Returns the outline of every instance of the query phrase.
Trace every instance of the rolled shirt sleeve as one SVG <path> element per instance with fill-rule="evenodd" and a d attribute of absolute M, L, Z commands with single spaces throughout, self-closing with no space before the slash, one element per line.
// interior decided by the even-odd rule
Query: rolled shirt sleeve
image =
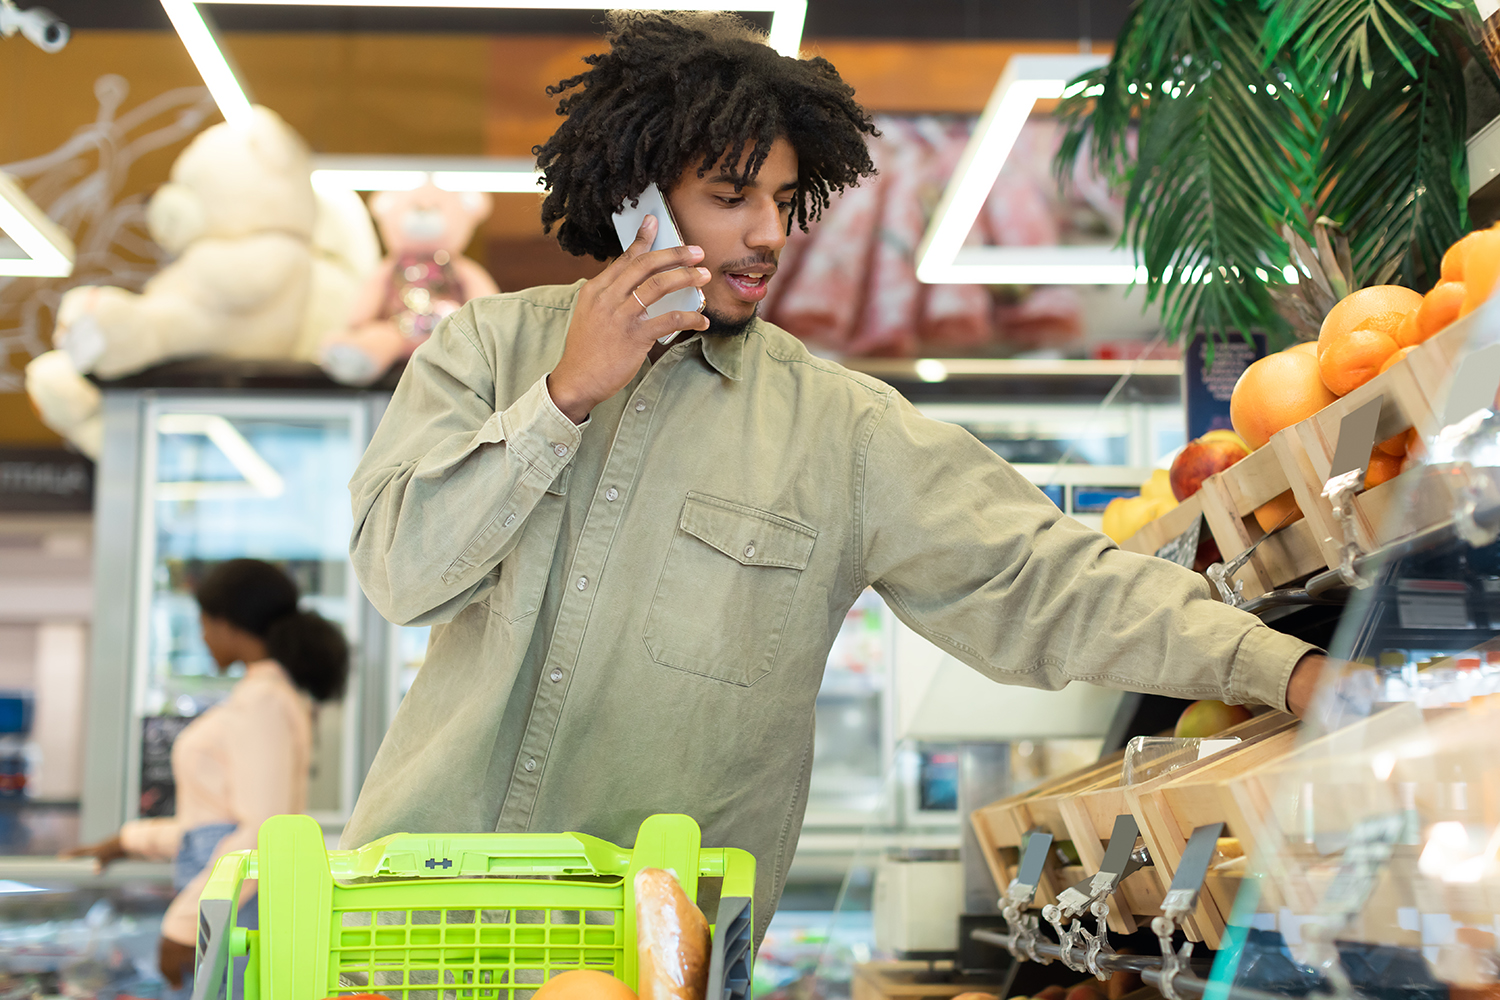
<path fill-rule="evenodd" d="M 1297 661 L 1316 647 L 1268 628 L 1252 615 L 1215 601 L 1202 576 L 1162 559 L 1122 551 L 1107 538 L 1063 514 L 1041 491 L 961 428 L 926 418 L 894 394 L 870 435 L 860 501 L 863 574 L 909 627 L 995 681 L 1057 690 L 1072 680 L 1191 699 L 1208 698 L 1286 708 L 1286 684 Z"/>

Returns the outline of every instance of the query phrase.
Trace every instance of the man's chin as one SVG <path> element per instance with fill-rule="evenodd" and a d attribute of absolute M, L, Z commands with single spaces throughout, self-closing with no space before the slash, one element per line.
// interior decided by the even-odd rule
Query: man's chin
<path fill-rule="evenodd" d="M 706 307 L 703 311 L 710 321 L 710 327 L 701 334 L 705 337 L 731 337 L 741 335 L 755 319 L 758 311 L 758 305 L 752 307 L 748 314 L 738 317 L 727 317 L 715 310 Z"/>

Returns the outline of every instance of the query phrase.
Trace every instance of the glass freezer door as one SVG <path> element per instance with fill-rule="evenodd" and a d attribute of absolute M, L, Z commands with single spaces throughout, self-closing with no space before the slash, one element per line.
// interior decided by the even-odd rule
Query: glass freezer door
<path fill-rule="evenodd" d="M 358 401 L 277 399 L 247 400 L 159 397 L 146 408 L 134 661 L 134 737 L 130 742 L 128 811 L 138 816 L 167 815 L 173 811 L 169 753 L 172 739 L 190 720 L 225 697 L 244 669 L 239 665 L 220 676 L 201 638 L 194 586 L 218 562 L 243 556 L 279 564 L 298 583 L 303 606 L 340 625 L 354 648 L 358 642 L 358 589 L 346 554 L 352 524 L 347 484 L 366 442 L 365 409 Z M 317 708 L 308 812 L 334 822 L 348 815 L 356 792 L 358 673 L 352 670 L 346 699 Z"/>

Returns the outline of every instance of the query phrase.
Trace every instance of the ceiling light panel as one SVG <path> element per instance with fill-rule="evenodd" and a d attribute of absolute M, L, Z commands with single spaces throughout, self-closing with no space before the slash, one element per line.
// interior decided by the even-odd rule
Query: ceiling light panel
<path fill-rule="evenodd" d="M 997 247 L 964 245 L 975 221 L 1037 100 L 1061 98 L 1070 80 L 1107 62 L 1106 55 L 1081 54 L 1075 55 L 1024 54 L 1011 56 L 978 122 L 924 236 L 917 253 L 917 278 L 924 283 L 963 284 L 1128 284 L 1145 278 L 1127 249 L 1100 246 Z"/>
<path fill-rule="evenodd" d="M 0 276 L 49 277 L 66 277 L 72 273 L 75 256 L 75 248 L 68 234 L 44 213 L 9 175 L 0 171 L 0 232 L 16 244 L 25 256 L 19 257 L 0 256 Z"/>

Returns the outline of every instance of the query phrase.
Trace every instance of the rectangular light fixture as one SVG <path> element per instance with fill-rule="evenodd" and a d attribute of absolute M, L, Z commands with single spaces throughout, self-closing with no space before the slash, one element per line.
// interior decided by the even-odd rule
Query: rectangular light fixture
<path fill-rule="evenodd" d="M 662 10 L 717 10 L 747 12 L 769 12 L 772 16 L 768 43 L 782 55 L 798 55 L 806 13 L 807 0 L 720 0 L 714 4 L 696 0 L 616 0 L 602 4 L 596 0 L 212 0 L 217 3 L 251 3 L 267 6 L 327 6 L 573 10 L 641 9 Z M 250 111 L 251 103 L 202 14 L 199 0 L 160 0 L 163 7 L 227 122 L 243 121 Z M 502 178 L 468 183 L 519 184 L 520 180 Z M 451 190 L 516 190 L 510 187 L 455 187 Z"/>
<path fill-rule="evenodd" d="M 10 238 L 26 256 L 20 257 L 0 256 L 0 276 L 35 277 L 66 277 L 72 273 L 76 253 L 72 241 L 66 232 L 44 213 L 9 175 L 0 171 L 0 233 Z"/>
<path fill-rule="evenodd" d="M 964 245 L 980 211 L 1037 100 L 1062 98 L 1069 80 L 1108 61 L 1103 54 L 1020 54 L 1010 57 L 947 186 L 917 252 L 917 277 L 922 283 L 965 284 L 1127 284 L 1146 279 L 1129 250 L 1102 246 L 997 247 Z"/>
<path fill-rule="evenodd" d="M 320 156 L 313 157 L 312 183 L 317 190 L 352 190 L 356 191 L 409 190 L 421 186 L 430 178 L 437 187 L 454 192 L 477 191 L 501 193 L 543 193 L 538 183 L 541 177 L 533 160 L 526 158 L 449 157 L 437 156 Z"/>

